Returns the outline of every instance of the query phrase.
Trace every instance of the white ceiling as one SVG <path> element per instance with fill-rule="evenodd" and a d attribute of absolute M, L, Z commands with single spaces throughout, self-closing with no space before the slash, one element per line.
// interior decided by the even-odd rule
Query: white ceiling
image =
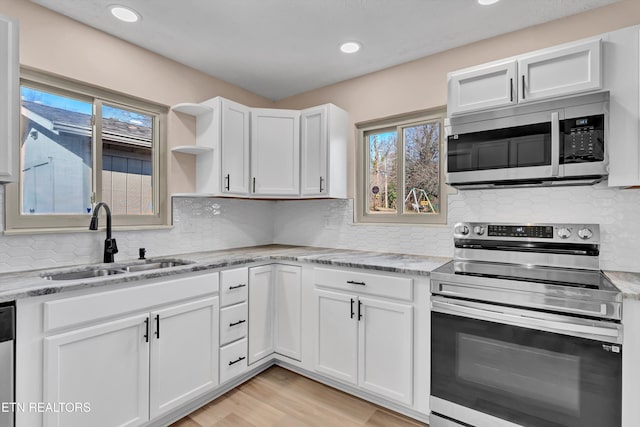
<path fill-rule="evenodd" d="M 619 0 L 503 0 L 492 6 L 481 6 L 474 0 L 154 0 L 31 0 L 36 3 L 111 34 L 273 100 L 279 99 L 386 68 L 458 46 L 613 3 Z M 134 24 L 121 23 L 111 16 L 107 6 L 115 3 L 126 5 L 140 13 L 142 20 Z M 339 52 L 339 45 L 346 40 L 357 40 L 363 44 L 362 50 L 352 56 Z"/>

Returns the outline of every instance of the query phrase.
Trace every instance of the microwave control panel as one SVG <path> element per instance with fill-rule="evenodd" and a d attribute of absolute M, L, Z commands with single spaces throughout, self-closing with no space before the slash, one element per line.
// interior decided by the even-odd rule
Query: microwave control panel
<path fill-rule="evenodd" d="M 600 115 L 588 116 L 562 120 L 560 123 L 560 129 L 563 140 L 563 144 L 561 144 L 561 155 L 560 164 L 603 161 L 604 157 L 604 115 Z"/>

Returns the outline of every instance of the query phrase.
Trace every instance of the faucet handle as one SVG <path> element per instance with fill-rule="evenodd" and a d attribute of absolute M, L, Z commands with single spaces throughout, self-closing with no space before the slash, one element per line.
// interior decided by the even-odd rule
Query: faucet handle
<path fill-rule="evenodd" d="M 105 242 L 105 252 L 110 254 L 114 254 L 118 253 L 118 247 L 117 249 L 116 239 L 111 238 L 113 239 L 106 239 Z"/>
<path fill-rule="evenodd" d="M 144 248 L 139 248 L 139 260 L 143 260 L 145 259 L 146 249 Z"/>

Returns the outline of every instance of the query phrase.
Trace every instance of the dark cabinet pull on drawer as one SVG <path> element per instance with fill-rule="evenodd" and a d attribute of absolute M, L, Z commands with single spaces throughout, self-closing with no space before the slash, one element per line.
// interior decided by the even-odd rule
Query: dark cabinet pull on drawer
<path fill-rule="evenodd" d="M 234 326 L 239 325 L 246 322 L 246 320 L 240 320 L 236 322 L 234 322 L 229 324 L 229 327 L 233 327 Z"/>
<path fill-rule="evenodd" d="M 230 290 L 233 289 L 241 288 L 247 286 L 246 284 L 238 284 L 240 285 L 230 286 L 229 288 Z"/>
<path fill-rule="evenodd" d="M 145 324 L 145 335 L 144 333 L 145 342 L 149 343 L 149 318 L 147 317 L 144 322 Z"/>
<path fill-rule="evenodd" d="M 352 284 L 357 285 L 366 286 L 366 283 L 364 282 L 354 281 L 350 280 L 346 282 L 348 284 Z"/>
<path fill-rule="evenodd" d="M 231 361 L 229 362 L 229 366 L 231 366 L 235 364 L 240 362 L 246 358 L 242 356 L 240 357 L 236 360 L 235 361 Z"/>

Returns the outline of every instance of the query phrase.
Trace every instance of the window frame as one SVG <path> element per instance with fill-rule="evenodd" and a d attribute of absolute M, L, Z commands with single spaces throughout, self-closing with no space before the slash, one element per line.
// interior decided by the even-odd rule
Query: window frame
<path fill-rule="evenodd" d="M 356 209 L 355 222 L 362 224 L 376 224 L 443 225 L 447 224 L 447 201 L 448 187 L 445 182 L 445 128 L 446 106 L 428 110 L 395 116 L 383 119 L 364 122 L 356 124 L 357 131 L 356 164 Z M 440 127 L 439 140 L 439 166 L 440 194 L 439 198 L 440 212 L 436 214 L 418 214 L 404 213 L 405 169 L 405 147 L 404 132 L 405 128 L 435 121 L 439 122 Z M 396 144 L 396 164 L 398 181 L 398 187 L 402 189 L 402 203 L 396 213 L 369 213 L 369 176 L 370 154 L 368 135 L 373 132 L 380 132 L 393 129 L 395 128 L 398 136 Z"/>
<path fill-rule="evenodd" d="M 98 123 L 102 122 L 102 104 L 121 108 L 149 115 L 153 118 L 152 155 L 152 169 L 153 215 L 112 215 L 113 228 L 142 228 L 164 226 L 168 225 L 167 201 L 167 154 L 166 128 L 168 107 L 121 93 L 89 85 L 81 82 L 22 67 L 20 79 L 20 88 L 24 85 L 31 88 L 92 103 L 93 107 L 92 142 L 91 202 L 94 207 L 102 195 L 102 131 Z M 19 169 L 17 182 L 5 186 L 6 199 L 5 210 L 5 233 L 79 231 L 87 230 L 91 213 L 83 214 L 57 214 L 23 215 L 21 211 L 22 160 Z M 21 137 L 16 143 L 22 145 Z"/>

